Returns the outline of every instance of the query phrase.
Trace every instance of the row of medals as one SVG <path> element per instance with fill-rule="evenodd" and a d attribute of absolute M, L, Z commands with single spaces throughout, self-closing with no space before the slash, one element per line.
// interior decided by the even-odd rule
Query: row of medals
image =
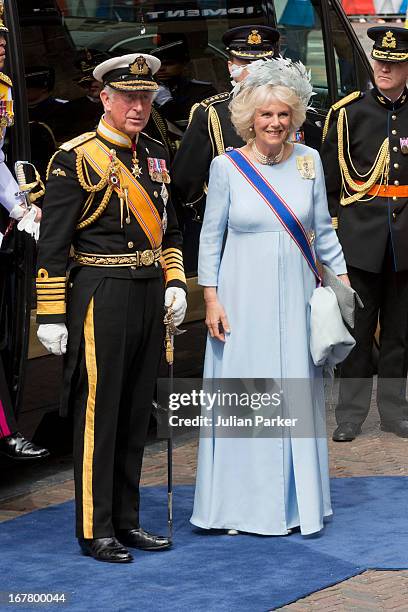
<path fill-rule="evenodd" d="M 166 183 L 170 183 L 170 178 L 169 174 L 166 170 L 161 172 L 155 171 L 149 171 L 149 174 L 152 181 L 162 183 L 160 193 L 164 206 L 162 221 L 162 225 L 163 235 L 166 231 L 167 227 L 167 213 L 168 191 L 166 187 Z M 133 149 L 132 158 L 132 164 L 131 171 L 136 180 L 142 175 L 142 169 L 139 165 L 139 161 L 135 149 Z M 119 179 L 115 172 L 112 172 L 109 178 L 111 184 L 115 186 L 119 183 Z"/>

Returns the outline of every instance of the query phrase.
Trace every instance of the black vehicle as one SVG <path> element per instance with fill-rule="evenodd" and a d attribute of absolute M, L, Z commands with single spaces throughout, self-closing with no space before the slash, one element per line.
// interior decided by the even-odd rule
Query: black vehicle
<path fill-rule="evenodd" d="M 355 89 L 366 89 L 371 73 L 369 62 L 338 0 L 285 0 L 244 2 L 240 0 L 163 0 L 159 3 L 148 0 L 88 0 L 81 2 L 70 0 L 7 0 L 6 19 L 9 30 L 7 71 L 12 79 L 15 104 L 15 125 L 9 132 L 8 162 L 12 168 L 16 159 L 32 159 L 43 168 L 64 132 L 64 125 L 58 124 L 57 106 L 85 95 L 78 83 L 78 71 L 74 64 L 77 50 L 82 48 L 95 49 L 111 55 L 120 55 L 136 51 L 151 52 L 169 35 L 180 35 L 189 47 L 189 61 L 186 67 L 186 77 L 209 82 L 219 91 L 225 91 L 230 85 L 221 38 L 223 32 L 230 27 L 248 24 L 264 24 L 278 27 L 281 33 L 281 51 L 293 59 L 299 59 L 310 68 L 315 95 L 313 101 L 315 111 L 309 118 L 319 131 L 331 104 Z M 36 338 L 35 312 L 32 300 L 32 278 L 35 249 L 31 239 L 15 231 L 2 245 L 0 252 L 1 283 L 4 289 L 1 295 L 0 347 L 7 370 L 11 393 L 17 412 L 21 412 L 22 426 L 33 432 L 45 411 L 55 410 L 58 403 L 62 359 L 46 354 Z M 190 291 L 187 327 L 194 326 L 195 331 L 181 337 L 176 375 L 200 374 L 205 334 L 203 323 L 196 324 L 203 314 L 201 295 L 197 290 L 196 271 L 186 269 Z M 41 94 L 25 76 L 34 71 L 47 76 Z M 53 103 L 45 106 L 44 114 L 33 119 L 33 108 L 52 98 Z"/>

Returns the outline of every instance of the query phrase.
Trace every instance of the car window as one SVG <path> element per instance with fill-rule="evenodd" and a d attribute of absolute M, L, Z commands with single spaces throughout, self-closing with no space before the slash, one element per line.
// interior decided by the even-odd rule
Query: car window
<path fill-rule="evenodd" d="M 340 19 L 332 3 L 329 1 L 329 11 L 330 25 L 333 43 L 336 65 L 337 92 L 339 98 L 343 97 L 353 91 L 360 89 L 364 90 L 368 88 L 369 79 L 366 66 L 349 37 L 348 33 L 345 31 Z"/>
<path fill-rule="evenodd" d="M 105 0 L 69 3 L 64 0 L 57 0 L 58 5 L 63 12 L 66 26 L 76 47 L 86 47 L 97 48 L 114 55 L 137 52 L 148 52 L 161 45 L 161 38 L 165 39 L 170 34 L 184 36 L 189 50 L 190 61 L 186 70 L 189 76 L 199 80 L 210 81 L 218 91 L 223 91 L 229 82 L 225 66 L 225 55 L 221 42 L 221 36 L 226 29 L 248 23 L 265 23 L 263 3 L 257 0 L 249 2 L 222 0 L 200 0 L 192 2 L 177 0 L 170 0 L 159 2 L 145 1 L 132 3 L 127 0 L 116 0 L 112 3 Z"/>
<path fill-rule="evenodd" d="M 328 82 L 321 21 L 321 17 L 318 10 L 320 3 L 313 3 L 309 0 L 274 0 L 278 26 L 281 36 L 281 46 L 282 54 L 294 61 L 302 61 L 311 71 L 313 88 L 316 94 L 313 99 L 313 104 L 316 108 L 325 109 L 329 106 L 328 101 Z"/>
<path fill-rule="evenodd" d="M 191 106 L 206 97 L 231 87 L 221 37 L 226 29 L 248 23 L 265 23 L 264 2 L 254 0 L 249 3 L 233 0 L 199 0 L 195 1 L 167 0 L 161 2 L 124 0 L 18 0 L 18 6 L 23 44 L 33 161 L 44 176 L 48 159 L 58 144 L 82 132 L 94 129 L 102 110 L 97 93 L 93 96 L 81 83 L 77 57 L 79 49 L 89 49 L 110 57 L 137 52 L 150 52 L 180 42 L 186 51 L 186 59 L 183 64 L 182 75 L 190 88 L 186 95 L 181 112 L 169 111 L 169 117 L 173 122 L 175 138 L 179 138 L 186 126 Z"/>

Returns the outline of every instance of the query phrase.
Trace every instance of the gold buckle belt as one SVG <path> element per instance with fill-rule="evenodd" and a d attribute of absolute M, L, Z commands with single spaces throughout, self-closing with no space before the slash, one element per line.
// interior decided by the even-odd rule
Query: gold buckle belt
<path fill-rule="evenodd" d="M 129 267 L 135 267 L 150 266 L 159 261 L 161 256 L 161 247 L 153 250 L 136 251 L 135 253 L 127 254 L 94 254 L 75 251 L 73 257 L 74 261 L 82 265 L 102 267 L 110 266 Z"/>

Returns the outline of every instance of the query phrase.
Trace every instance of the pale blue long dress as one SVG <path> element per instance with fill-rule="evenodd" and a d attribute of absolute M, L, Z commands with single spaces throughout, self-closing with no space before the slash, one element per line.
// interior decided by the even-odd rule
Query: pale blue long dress
<path fill-rule="evenodd" d="M 206 208 L 200 242 L 199 261 L 199 285 L 216 286 L 219 299 L 225 309 L 231 329 L 225 344 L 208 336 L 203 378 L 259 378 L 305 379 L 310 388 L 300 409 L 311 420 L 325 413 L 322 373 L 312 362 L 309 349 L 309 300 L 316 285 L 315 278 L 298 247 L 263 200 L 239 173 L 225 154 L 212 160 Z M 323 518 L 332 514 L 329 487 L 327 440 L 325 436 L 297 437 L 287 435 L 273 438 L 200 437 L 194 506 L 191 523 L 202 528 L 236 529 L 240 531 L 269 535 L 283 535 L 291 528 L 299 526 L 303 535 L 322 530 Z M 344 257 L 329 215 L 321 160 L 316 150 L 296 143 L 292 154 L 286 161 L 274 166 L 254 164 L 290 206 L 306 229 L 315 233 L 314 247 L 318 258 L 337 274 L 347 273 Z M 313 155 L 316 179 L 303 179 L 297 168 L 296 156 Z M 222 248 L 226 228 L 227 236 L 224 252 Z"/>

